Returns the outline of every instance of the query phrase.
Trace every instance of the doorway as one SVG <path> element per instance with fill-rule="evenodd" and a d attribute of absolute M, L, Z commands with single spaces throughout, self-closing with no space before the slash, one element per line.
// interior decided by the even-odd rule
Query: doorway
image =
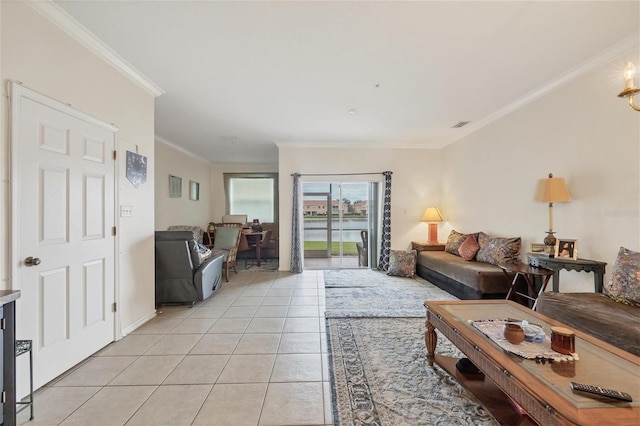
<path fill-rule="evenodd" d="M 13 173 L 12 200 L 14 207 L 12 223 L 13 289 L 21 290 L 21 298 L 16 302 L 17 338 L 33 341 L 33 374 L 34 388 L 40 387 L 114 340 L 115 332 L 115 167 L 114 153 L 117 129 L 61 103 L 16 84 L 11 84 L 12 165 Z M 18 376 L 18 398 L 28 389 L 25 373 Z M 22 371 L 23 366 L 19 360 L 17 368 Z"/>
<path fill-rule="evenodd" d="M 373 202 L 371 195 L 374 183 L 368 182 L 303 182 L 303 221 L 304 269 L 331 269 L 368 268 L 371 264 L 371 241 L 375 241 L 376 234 L 373 219 L 375 215 L 371 214 Z M 363 236 L 368 237 L 364 243 Z"/>

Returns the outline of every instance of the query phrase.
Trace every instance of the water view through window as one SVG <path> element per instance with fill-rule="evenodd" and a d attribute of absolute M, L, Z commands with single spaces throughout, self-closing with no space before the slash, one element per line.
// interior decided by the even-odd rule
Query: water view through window
<path fill-rule="evenodd" d="M 303 203 L 302 210 L 304 221 L 304 247 L 305 267 L 311 267 L 315 264 L 322 266 L 318 261 L 314 263 L 313 259 L 332 259 L 331 266 L 336 267 L 366 267 L 367 263 L 357 256 L 362 253 L 363 246 L 362 231 L 368 232 L 370 214 L 369 183 L 365 182 L 349 183 L 314 183 L 303 184 Z"/>

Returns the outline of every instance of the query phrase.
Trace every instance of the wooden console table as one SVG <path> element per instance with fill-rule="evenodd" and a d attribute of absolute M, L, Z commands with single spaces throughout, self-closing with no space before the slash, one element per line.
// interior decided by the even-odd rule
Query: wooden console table
<path fill-rule="evenodd" d="M 559 272 L 563 269 L 570 271 L 572 270 L 577 271 L 594 272 L 594 282 L 595 292 L 602 293 L 603 289 L 603 284 L 606 262 L 597 261 L 580 258 L 576 260 L 564 258 L 548 258 L 535 253 L 528 253 L 527 256 L 529 265 L 553 270 L 553 292 L 559 292 Z"/>

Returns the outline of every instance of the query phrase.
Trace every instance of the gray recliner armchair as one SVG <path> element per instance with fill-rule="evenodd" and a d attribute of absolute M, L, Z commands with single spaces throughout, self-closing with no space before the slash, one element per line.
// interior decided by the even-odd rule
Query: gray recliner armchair
<path fill-rule="evenodd" d="M 193 304 L 198 301 L 205 300 L 222 287 L 222 273 L 223 253 L 217 252 L 200 264 L 196 250 L 193 233 L 188 231 L 155 231 L 155 300 L 156 306 L 172 303 L 189 303 Z"/>

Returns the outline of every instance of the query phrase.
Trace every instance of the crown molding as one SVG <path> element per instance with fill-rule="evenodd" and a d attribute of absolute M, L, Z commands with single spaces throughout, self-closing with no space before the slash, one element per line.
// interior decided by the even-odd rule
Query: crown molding
<path fill-rule="evenodd" d="M 27 0 L 25 3 L 27 4 L 70 36 L 103 60 L 112 66 L 154 97 L 157 97 L 165 93 L 161 88 L 134 67 L 63 9 L 51 0 Z"/>
<path fill-rule="evenodd" d="M 472 122 L 453 137 L 443 142 L 441 148 L 460 139 L 519 109 L 532 102 L 554 91 L 577 78 L 590 72 L 620 57 L 638 47 L 640 35 L 640 31 L 632 34 L 616 43 L 607 49 L 555 78 L 543 86 L 528 93 L 510 104 L 475 122 Z"/>
<path fill-rule="evenodd" d="M 158 142 L 162 143 L 192 158 L 208 165 L 212 165 L 213 163 L 202 156 L 194 153 L 175 143 L 161 136 L 156 134 L 153 139 Z"/>
<path fill-rule="evenodd" d="M 394 143 L 393 141 L 375 142 L 377 141 L 349 142 L 332 142 L 310 141 L 276 141 L 275 143 L 278 148 L 311 148 L 334 149 L 342 149 L 346 148 L 361 149 L 365 148 L 368 149 L 436 149 L 441 148 L 438 146 L 430 145 L 423 142 L 404 142 Z"/>

